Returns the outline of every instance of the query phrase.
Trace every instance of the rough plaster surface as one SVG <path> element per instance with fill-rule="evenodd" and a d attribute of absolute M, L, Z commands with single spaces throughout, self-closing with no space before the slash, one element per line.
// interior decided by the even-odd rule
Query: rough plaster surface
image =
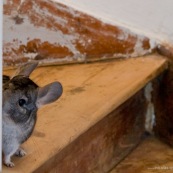
<path fill-rule="evenodd" d="M 113 24 L 127 27 L 139 33 L 142 33 L 159 41 L 168 43 L 173 45 L 173 21 L 172 23 L 173 13 L 172 9 L 173 7 L 173 0 L 147 0 L 143 1 L 133 0 L 106 0 L 108 1 L 100 0 L 72 0 L 74 1 L 68 0 L 54 0 L 52 1 L 60 2 L 69 6 L 71 6 L 81 11 L 85 12 L 102 20 L 103 21 Z"/>

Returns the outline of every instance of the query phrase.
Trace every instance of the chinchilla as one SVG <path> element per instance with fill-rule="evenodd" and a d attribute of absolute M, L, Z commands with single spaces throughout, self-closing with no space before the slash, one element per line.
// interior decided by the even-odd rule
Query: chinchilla
<path fill-rule="evenodd" d="M 26 154 L 24 150 L 19 146 L 23 143 L 30 137 L 34 129 L 36 123 L 37 117 L 37 111 L 40 106 L 56 101 L 60 97 L 62 93 L 62 85 L 58 82 L 54 82 L 47 85 L 43 87 L 40 87 L 29 78 L 29 77 L 33 70 L 37 67 L 38 63 L 36 62 L 30 62 L 19 68 L 14 76 L 11 78 L 8 76 L 3 75 L 3 95 L 2 118 L 2 149 L 4 160 L 4 164 L 9 167 L 13 167 L 15 163 L 11 162 L 11 158 L 13 155 L 22 156 Z"/>

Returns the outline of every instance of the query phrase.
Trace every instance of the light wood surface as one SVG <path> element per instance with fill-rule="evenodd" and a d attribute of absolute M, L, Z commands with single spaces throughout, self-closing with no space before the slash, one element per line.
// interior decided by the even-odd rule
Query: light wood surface
<path fill-rule="evenodd" d="M 86 64 L 61 66 L 41 67 L 34 71 L 31 77 L 35 82 L 42 86 L 56 80 L 60 81 L 62 83 L 64 90 L 62 97 L 55 103 L 45 106 L 38 111 L 38 119 L 35 131 L 32 136 L 23 146 L 27 153 L 26 157 L 20 158 L 13 157 L 12 159 L 16 165 L 13 169 L 3 167 L 3 173 L 30 173 L 38 168 L 48 160 L 56 155 L 64 148 L 105 116 L 114 110 L 143 87 L 151 80 L 154 78 L 167 68 L 167 60 L 161 56 L 155 55 L 150 55 L 150 56 L 133 59 L 119 60 L 107 62 Z M 4 74 L 12 74 L 13 70 L 4 70 Z"/>
<path fill-rule="evenodd" d="M 173 149 L 169 146 L 167 144 L 163 143 L 156 138 L 152 136 L 145 140 L 123 161 L 109 173 L 165 173 L 172 173 L 173 171 L 173 165 L 172 161 L 173 155 Z"/>

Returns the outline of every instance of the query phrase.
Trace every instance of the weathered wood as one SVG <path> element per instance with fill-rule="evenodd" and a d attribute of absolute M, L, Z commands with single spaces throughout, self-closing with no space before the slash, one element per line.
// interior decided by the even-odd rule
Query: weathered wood
<path fill-rule="evenodd" d="M 38 1 L 27 0 L 23 1 L 19 0 L 6 0 L 4 3 L 3 14 L 4 12 L 3 23 L 3 27 L 4 31 L 3 36 L 3 51 L 4 65 L 10 66 L 29 61 L 32 59 L 39 60 L 43 63 L 70 63 L 92 61 L 96 59 L 99 60 L 107 58 L 107 59 L 127 57 L 134 57 L 146 55 L 154 51 L 157 45 L 152 43 L 149 38 L 132 32 L 128 29 L 106 23 L 82 12 L 77 11 L 74 9 L 58 3 L 48 0 L 36 0 Z"/>
<path fill-rule="evenodd" d="M 104 117 L 101 121 L 97 123 L 91 128 L 70 145 L 59 153 L 60 154 L 51 159 L 47 163 L 33 173 L 42 173 L 46 172 L 53 173 L 106 173 L 127 156 L 138 143 L 141 139 L 141 137 L 144 132 L 145 116 L 147 108 L 146 99 L 144 95 L 144 91 L 142 90 L 127 101 L 107 116 Z"/>
<path fill-rule="evenodd" d="M 165 172 L 168 173 L 172 173 L 173 171 L 172 159 L 173 157 L 173 149 L 168 146 L 160 141 L 156 138 L 152 136 L 150 136 L 143 141 L 128 157 L 112 170 L 110 173 L 161 173 Z"/>
<path fill-rule="evenodd" d="M 154 86 L 153 99 L 155 107 L 156 121 L 156 123 L 154 127 L 155 134 L 162 140 L 172 146 L 173 146 L 173 103 L 173 66 L 171 61 L 169 70 L 168 70 L 156 80 L 154 80 Z"/>
<path fill-rule="evenodd" d="M 156 121 L 154 128 L 154 131 L 157 137 L 158 137 L 165 142 L 173 147 L 173 115 L 172 117 L 173 111 L 173 49 L 170 45 L 166 44 L 162 45 L 161 44 L 158 48 L 158 52 L 163 55 L 167 57 L 169 62 L 169 68 L 166 72 L 153 82 L 154 86 L 153 84 L 154 91 L 153 89 L 153 100 L 155 109 Z"/>
<path fill-rule="evenodd" d="M 38 122 L 34 133 L 32 136 L 23 146 L 26 150 L 28 154 L 26 157 L 20 158 L 12 157 L 13 160 L 16 165 L 15 168 L 11 169 L 3 167 L 3 172 L 8 173 L 12 172 L 21 173 L 30 173 L 35 171 L 39 172 L 39 167 L 50 166 L 53 162 L 53 168 L 57 163 L 56 158 L 61 156 L 57 156 L 64 151 L 63 157 L 67 157 L 65 150 L 68 146 L 76 140 L 96 124 L 140 90 L 151 80 L 164 71 L 167 67 L 167 61 L 163 57 L 156 55 L 152 55 L 147 57 L 114 61 L 101 63 L 87 64 L 66 66 L 62 66 L 40 67 L 32 74 L 31 78 L 40 85 L 42 86 L 53 81 L 58 80 L 61 82 L 64 88 L 64 93 L 60 100 L 52 104 L 46 106 L 40 109 L 38 115 Z M 12 74 L 13 70 L 4 70 L 4 74 Z M 52 162 L 48 162 L 51 158 Z"/>

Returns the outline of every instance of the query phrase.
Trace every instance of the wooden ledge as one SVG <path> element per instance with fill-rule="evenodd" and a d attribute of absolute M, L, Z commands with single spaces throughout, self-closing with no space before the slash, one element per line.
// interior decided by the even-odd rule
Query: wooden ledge
<path fill-rule="evenodd" d="M 164 57 L 157 55 L 149 55 L 151 56 L 121 60 L 115 60 L 115 61 L 86 64 L 61 66 L 41 67 L 35 70 L 31 78 L 41 86 L 56 80 L 60 81 L 63 85 L 64 91 L 63 95 L 59 101 L 41 108 L 38 113 L 38 120 L 35 131 L 32 136 L 23 146 L 28 154 L 22 158 L 13 157 L 12 159 L 16 165 L 13 169 L 3 167 L 3 173 L 30 173 L 36 170 L 38 171 L 41 166 L 47 163 L 47 161 L 58 155 L 62 149 L 66 148 L 70 143 L 76 139 L 104 117 L 114 110 L 147 84 L 151 80 L 157 76 L 167 68 L 167 61 Z M 4 74 L 12 74 L 12 70 L 4 70 Z"/>

